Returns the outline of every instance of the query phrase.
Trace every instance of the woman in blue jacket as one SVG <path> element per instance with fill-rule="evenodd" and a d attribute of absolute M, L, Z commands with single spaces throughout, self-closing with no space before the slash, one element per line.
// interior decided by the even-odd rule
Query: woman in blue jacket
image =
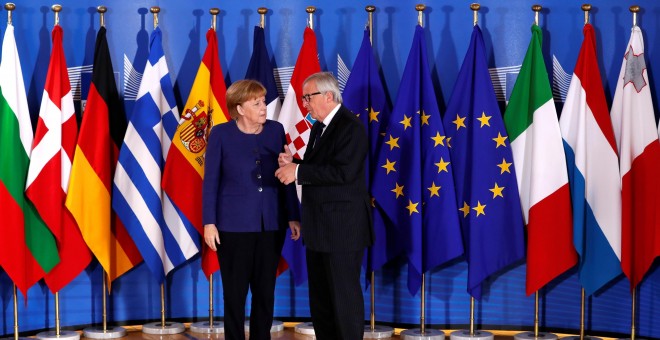
<path fill-rule="evenodd" d="M 288 224 L 292 239 L 297 240 L 300 236 L 299 212 L 298 203 L 294 184 L 283 186 L 274 174 L 278 167 L 278 156 L 286 144 L 283 126 L 278 122 L 266 119 L 267 112 L 265 100 L 266 89 L 258 82 L 253 80 L 240 80 L 229 86 L 226 94 L 228 110 L 232 118 L 230 122 L 213 127 L 208 139 L 203 186 L 203 208 L 204 240 L 213 251 L 217 250 L 223 285 L 226 339 L 244 339 L 245 303 L 249 287 L 252 293 L 252 303 L 250 319 L 250 340 L 270 339 L 270 330 L 273 318 L 276 272 Z"/>

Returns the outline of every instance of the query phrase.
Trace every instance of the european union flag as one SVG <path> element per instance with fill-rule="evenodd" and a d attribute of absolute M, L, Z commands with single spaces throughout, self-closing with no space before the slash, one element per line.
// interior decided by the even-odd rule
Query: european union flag
<path fill-rule="evenodd" d="M 408 288 L 412 295 L 416 294 L 421 284 L 421 275 L 431 269 L 462 254 L 463 252 L 449 150 L 434 91 L 427 59 L 427 51 L 423 28 L 416 26 L 413 44 L 403 74 L 399 92 L 385 134 L 384 141 L 378 154 L 377 170 L 374 174 L 372 191 L 376 201 L 398 229 L 408 257 Z"/>
<path fill-rule="evenodd" d="M 377 170 L 378 147 L 382 144 L 381 128 L 387 121 L 390 110 L 386 102 L 385 91 L 378 72 L 378 67 L 375 60 L 373 49 L 369 37 L 369 30 L 365 29 L 362 44 L 345 87 L 343 94 L 344 103 L 352 112 L 356 113 L 366 128 L 369 140 L 369 153 L 367 159 L 367 181 L 371 194 L 374 184 L 370 179 Z M 384 212 L 374 206 L 373 213 L 373 219 L 376 238 L 375 243 L 368 249 L 365 259 L 365 266 L 367 273 L 378 270 L 387 262 L 402 252 L 403 248 L 399 238 L 395 235 L 396 230 L 391 223 L 387 223 L 383 216 Z"/>
<path fill-rule="evenodd" d="M 480 28 L 475 24 L 468 49 L 444 117 L 444 123 L 447 128 L 447 139 L 450 139 L 450 147 L 463 239 L 469 269 L 468 274 L 468 291 L 476 300 L 481 298 L 483 281 L 496 272 L 524 257 L 524 225 L 511 149 L 486 63 L 484 43 Z"/>

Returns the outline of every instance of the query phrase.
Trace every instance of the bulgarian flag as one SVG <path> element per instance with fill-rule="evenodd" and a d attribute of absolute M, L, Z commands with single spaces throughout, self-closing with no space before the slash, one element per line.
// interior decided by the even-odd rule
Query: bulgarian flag
<path fill-rule="evenodd" d="M 524 219 L 527 226 L 528 239 L 527 250 L 527 274 L 526 291 L 528 295 L 535 292 L 577 263 L 577 256 L 573 246 L 571 205 L 566 162 L 561 134 L 546 68 L 541 49 L 542 33 L 538 25 L 532 25 L 532 38 L 511 95 L 504 117 L 505 125 L 510 139 Z"/>
<path fill-rule="evenodd" d="M 219 60 L 217 39 L 215 30 L 209 29 L 206 34 L 207 42 L 207 47 L 193 84 L 191 91 L 180 118 L 178 127 L 172 139 L 172 144 L 168 153 L 161 184 L 163 189 L 177 208 L 185 215 L 199 233 L 203 236 L 202 213 L 202 183 L 204 174 L 205 154 L 207 139 L 210 130 L 213 125 L 228 122 L 230 118 L 226 105 L 226 86 L 224 82 L 223 74 Z M 202 268 L 207 278 L 220 269 L 216 253 L 210 250 L 204 241 L 202 255 Z"/>
<path fill-rule="evenodd" d="M 621 264 L 624 274 L 629 278 L 631 291 L 639 284 L 657 256 L 660 255 L 660 217 L 657 212 L 660 207 L 660 177 L 660 146 L 656 129 L 651 93 L 645 60 L 643 35 L 639 27 L 634 26 L 622 63 L 611 111 L 611 118 L 620 158 L 620 174 L 622 189 L 622 221 Z"/>
<path fill-rule="evenodd" d="M 46 79 L 35 137 L 32 148 L 32 156 L 27 176 L 26 193 L 28 197 L 34 204 L 39 214 L 56 238 L 58 251 L 61 261 L 45 277 L 46 282 L 52 292 L 56 293 L 70 282 L 84 270 L 91 261 L 91 254 L 84 241 L 73 217 L 64 205 L 68 189 L 72 160 L 76 144 L 77 125 L 71 90 L 62 43 L 63 29 L 57 24 L 52 31 L 53 48 Z"/>
<path fill-rule="evenodd" d="M 27 290 L 55 266 L 59 261 L 55 239 L 39 216 L 34 207 L 25 197 L 24 192 L 33 136 L 21 66 L 17 50 L 13 26 L 8 24 L 2 46 L 2 62 L 0 66 L 0 143 L 3 147 L 0 157 L 0 203 L 3 220 L 0 230 L 0 265 L 26 298 Z"/>

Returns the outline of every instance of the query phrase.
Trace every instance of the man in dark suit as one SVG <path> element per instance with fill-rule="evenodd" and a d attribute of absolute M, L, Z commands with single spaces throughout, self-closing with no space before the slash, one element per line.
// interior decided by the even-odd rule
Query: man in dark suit
<path fill-rule="evenodd" d="M 313 118 L 317 120 L 312 129 L 303 160 L 293 160 L 288 148 L 279 157 L 280 168 L 275 172 L 278 178 L 284 185 L 296 181 L 302 185 L 302 203 L 301 230 L 306 249 L 309 289 L 310 309 L 316 338 L 320 340 L 355 340 L 364 338 L 364 304 L 360 281 L 361 264 L 365 248 L 373 244 L 374 238 L 371 216 L 371 206 L 365 178 L 365 161 L 368 150 L 368 141 L 364 127 L 357 117 L 343 105 L 340 91 L 336 80 L 331 73 L 321 72 L 309 76 L 303 84 L 302 102 Z"/>

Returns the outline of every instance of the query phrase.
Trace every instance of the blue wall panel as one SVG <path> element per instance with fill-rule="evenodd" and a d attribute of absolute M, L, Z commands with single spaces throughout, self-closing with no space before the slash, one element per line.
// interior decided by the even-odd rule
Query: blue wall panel
<path fill-rule="evenodd" d="M 243 78 L 251 53 L 253 26 L 259 23 L 258 6 L 271 8 L 266 17 L 267 46 L 273 62 L 283 73 L 295 64 L 307 18 L 305 6 L 317 6 L 314 22 L 322 68 L 337 73 L 340 61 L 351 69 L 358 50 L 367 16 L 363 7 L 371 2 L 347 0 L 321 1 L 317 0 L 301 1 L 248 0 L 231 2 L 162 0 L 115 0 L 109 3 L 106 18 L 108 37 L 118 84 L 129 115 L 137 88 L 130 71 L 142 72 L 147 56 L 149 35 L 153 28 L 150 6 L 161 6 L 160 23 L 178 104 L 185 103 L 206 45 L 204 36 L 211 22 L 209 7 L 220 6 L 218 29 L 219 53 L 227 84 Z M 428 7 L 423 16 L 435 89 L 441 110 L 445 108 L 469 41 L 472 23 L 469 1 L 424 1 Z M 530 27 L 533 21 L 532 1 L 522 0 L 498 1 L 481 1 L 480 24 L 484 33 L 490 67 L 503 75 L 504 82 L 495 85 L 503 92 L 501 99 L 508 97 L 531 36 Z M 13 17 L 31 112 L 37 118 L 51 47 L 50 34 L 54 21 L 49 2 L 41 0 L 20 0 Z M 376 2 L 374 45 L 390 102 L 396 95 L 417 20 L 414 1 L 382 0 Z M 510 329 L 529 329 L 533 324 L 534 299 L 524 295 L 525 265 L 520 263 L 490 280 L 484 299 L 476 304 L 477 323 L 488 327 Z M 545 0 L 539 22 L 544 32 L 543 49 L 549 74 L 572 73 L 582 39 L 583 14 L 577 1 Z M 633 21 L 626 2 L 602 0 L 594 4 L 591 20 L 596 30 L 599 61 L 607 98 L 610 103 Z M 99 24 L 94 2 L 63 0 L 61 17 L 67 63 L 74 78 L 74 88 L 86 98 L 94 43 Z M 469 297 L 466 292 L 467 264 L 460 259 L 427 274 L 427 323 L 442 328 L 465 326 L 469 321 Z M 109 309 L 112 319 L 121 322 L 158 319 L 160 315 L 160 290 L 143 264 L 113 283 Z M 376 314 L 379 321 L 391 324 L 413 326 L 419 323 L 420 295 L 410 296 L 406 286 L 406 265 L 403 259 L 397 259 L 376 273 Z M 201 273 L 199 258 L 194 259 L 171 274 L 167 281 L 167 316 L 185 321 L 208 316 L 208 283 Z M 62 324 L 71 327 L 101 322 L 101 267 L 94 263 L 59 294 Z M 619 278 L 603 291 L 588 299 L 587 328 L 593 334 L 626 334 L 630 331 L 631 301 L 627 278 Z M 580 305 L 580 287 L 574 271 L 570 271 L 543 289 L 541 300 L 541 326 L 549 330 L 575 331 L 579 328 Z M 660 46 L 660 5 L 656 0 L 636 1 L 643 8 L 638 19 L 646 40 L 646 57 L 655 107 L 657 112 L 660 58 L 655 46 Z M 660 339 L 660 272 L 656 264 L 639 288 L 638 335 Z M 19 303 L 20 329 L 26 332 L 55 327 L 53 296 L 39 283 L 28 292 L 28 304 Z M 295 287 L 290 273 L 286 272 L 277 280 L 275 317 L 285 319 L 309 319 L 307 284 Z M 10 280 L 0 269 L 0 335 L 13 332 L 13 308 Z M 215 315 L 223 315 L 220 277 L 216 273 Z M 561 108 L 561 92 L 557 86 L 557 105 Z M 5 34 L 5 19 L 0 21 L 0 33 Z M 369 298 L 366 290 L 366 314 L 369 318 Z"/>

